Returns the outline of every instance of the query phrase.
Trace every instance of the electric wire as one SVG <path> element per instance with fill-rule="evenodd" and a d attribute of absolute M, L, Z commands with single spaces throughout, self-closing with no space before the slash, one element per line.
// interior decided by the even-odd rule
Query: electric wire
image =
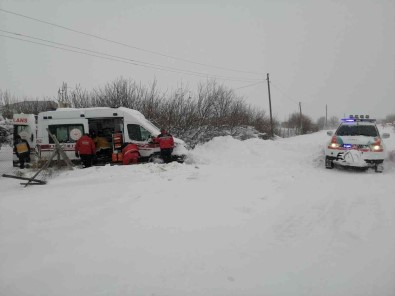
<path fill-rule="evenodd" d="M 49 22 L 18 13 L 0 8 L 0 11 L 6 13 L 14 15 L 28 19 L 38 22 L 53 26 L 66 30 L 83 35 L 95 38 L 104 41 L 112 43 L 137 50 L 149 53 L 155 55 L 169 58 L 185 62 L 202 66 L 214 68 L 228 71 L 253 74 L 259 75 L 263 75 L 263 73 L 248 71 L 239 70 L 207 64 L 194 61 L 170 55 L 164 54 L 163 53 L 138 47 L 127 44 L 122 42 L 116 41 L 109 39 L 96 35 L 84 32 L 77 30 L 64 26 Z"/>
<path fill-rule="evenodd" d="M 264 82 L 264 80 L 251 84 L 236 88 L 233 89 L 236 90 L 250 87 L 260 84 Z"/>
<path fill-rule="evenodd" d="M 270 84 L 275 87 L 278 91 L 280 91 L 285 98 L 294 103 L 298 105 L 299 103 L 294 100 L 280 88 L 274 84 L 272 83 L 274 82 L 270 81 Z"/>
<path fill-rule="evenodd" d="M 154 67 L 156 69 L 160 68 L 161 70 L 165 71 L 169 69 L 176 71 L 182 71 L 182 73 L 188 73 L 208 76 L 226 80 L 231 79 L 242 79 L 243 82 L 250 81 L 257 81 L 256 79 L 233 77 L 224 76 L 205 73 L 187 70 L 155 64 L 131 59 L 118 56 L 112 55 L 105 53 L 86 49 L 62 43 L 55 42 L 48 40 L 27 35 L 19 33 L 12 32 L 5 30 L 0 29 L 0 31 L 5 33 L 19 36 L 32 39 L 41 41 L 54 44 L 68 47 L 93 53 L 118 59 L 129 61 L 135 63 L 139 63 Z"/>
<path fill-rule="evenodd" d="M 18 33 L 11 33 L 13 34 L 25 37 L 43 41 L 49 43 L 56 44 L 85 51 L 87 52 L 83 52 L 71 49 L 51 45 L 38 42 L 15 37 L 0 34 L 0 37 L 3 37 L 35 44 L 48 47 L 62 50 L 94 57 L 124 63 L 131 64 L 137 66 L 159 70 L 164 71 L 201 77 L 208 78 L 213 78 L 222 80 L 244 82 L 250 82 L 254 80 L 248 79 L 241 79 L 234 77 L 228 77 L 192 71 L 152 64 L 121 57 L 99 52 L 89 50 L 77 47 L 54 42 L 38 38 L 33 37 L 29 37 Z M 0 30 L 0 31 L 4 32 L 8 31 Z"/>

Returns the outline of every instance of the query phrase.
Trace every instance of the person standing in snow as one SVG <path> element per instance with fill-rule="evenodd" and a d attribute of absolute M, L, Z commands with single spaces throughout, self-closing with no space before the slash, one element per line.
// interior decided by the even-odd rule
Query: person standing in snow
<path fill-rule="evenodd" d="M 30 160 L 30 147 L 28 143 L 25 139 L 22 139 L 20 135 L 16 135 L 15 137 L 14 146 L 14 151 L 16 155 L 19 159 L 20 167 L 22 169 L 24 169 L 25 165 L 25 162 L 29 162 Z"/>
<path fill-rule="evenodd" d="M 75 148 L 75 156 L 77 157 L 81 157 L 81 161 L 83 165 L 83 167 L 88 168 L 86 167 L 91 167 L 92 165 L 93 156 L 95 155 L 96 151 L 95 143 L 93 141 L 89 136 L 88 134 L 84 134 L 76 143 Z"/>
<path fill-rule="evenodd" d="M 111 156 L 111 145 L 107 139 L 108 138 L 104 137 L 103 133 L 99 131 L 98 135 L 94 137 L 93 138 L 96 148 L 96 153 L 98 157 L 102 157 Z"/>
<path fill-rule="evenodd" d="M 154 139 L 154 143 L 158 143 L 160 147 L 161 152 L 161 156 L 164 162 L 167 163 L 171 162 L 171 155 L 173 151 L 174 145 L 174 141 L 173 136 L 166 131 L 166 129 L 162 128 L 160 134 L 155 138 Z"/>
<path fill-rule="evenodd" d="M 104 137 L 102 133 L 98 132 L 100 133 L 93 139 L 96 145 L 96 147 L 98 151 L 103 150 L 110 149 L 111 147 L 111 146 L 106 137 Z"/>

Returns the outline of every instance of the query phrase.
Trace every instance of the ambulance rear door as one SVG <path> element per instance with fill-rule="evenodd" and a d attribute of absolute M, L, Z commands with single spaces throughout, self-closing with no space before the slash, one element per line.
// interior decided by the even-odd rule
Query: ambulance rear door
<path fill-rule="evenodd" d="M 14 139 L 17 134 L 18 134 L 29 143 L 29 144 L 32 150 L 36 147 L 37 125 L 36 120 L 36 116 L 33 114 L 14 114 L 13 118 L 14 132 Z"/>

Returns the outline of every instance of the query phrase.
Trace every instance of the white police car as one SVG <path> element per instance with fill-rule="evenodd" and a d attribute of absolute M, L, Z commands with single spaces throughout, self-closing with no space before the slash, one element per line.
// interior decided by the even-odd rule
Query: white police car
<path fill-rule="evenodd" d="M 383 163 L 386 151 L 383 139 L 389 138 L 390 134 L 384 133 L 381 137 L 377 128 L 375 119 L 370 119 L 368 115 L 352 115 L 348 118 L 342 119 L 342 121 L 335 133 L 328 131 L 327 134 L 332 137 L 325 147 L 325 168 L 332 169 L 336 163 L 336 165 L 355 167 L 370 167 L 374 168 L 376 172 L 383 172 Z"/>

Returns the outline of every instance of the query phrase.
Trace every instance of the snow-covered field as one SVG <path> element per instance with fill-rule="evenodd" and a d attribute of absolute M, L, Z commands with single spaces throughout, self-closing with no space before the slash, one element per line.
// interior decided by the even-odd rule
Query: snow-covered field
<path fill-rule="evenodd" d="M 65 295 L 158 295 L 179 296 L 236 295 L 334 295 L 338 296 L 367 295 L 394 296 L 395 290 L 395 164 L 387 161 L 383 173 L 324 169 L 323 146 L 328 137 L 324 131 L 319 133 L 274 141 L 251 140 L 239 141 L 228 137 L 218 138 L 191 151 L 188 164 L 147 164 L 132 166 L 108 166 L 65 172 L 49 181 L 48 185 L 24 187 L 15 179 L 0 178 L 0 295 Z M 395 133 L 388 127 L 391 138 L 385 140 L 389 149 L 395 150 Z"/>

